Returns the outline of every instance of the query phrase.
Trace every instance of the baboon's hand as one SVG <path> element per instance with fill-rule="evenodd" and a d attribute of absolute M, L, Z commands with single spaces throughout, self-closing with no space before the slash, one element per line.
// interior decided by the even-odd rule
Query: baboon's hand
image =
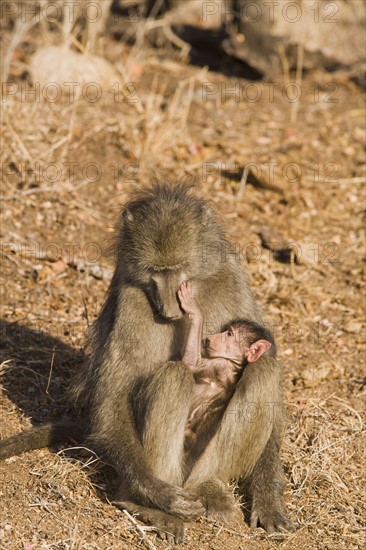
<path fill-rule="evenodd" d="M 191 520 L 197 518 L 205 513 L 205 509 L 198 497 L 177 486 L 168 486 L 160 495 L 162 499 L 161 509 L 168 513 L 175 515 L 183 519 Z"/>
<path fill-rule="evenodd" d="M 184 540 L 185 527 L 183 521 L 177 517 L 166 513 L 160 510 L 142 506 L 131 501 L 127 500 L 118 500 L 113 502 L 120 510 L 126 510 L 131 514 L 137 515 L 138 519 L 150 525 L 154 526 L 160 538 L 167 541 L 172 544 L 181 544 Z"/>
<path fill-rule="evenodd" d="M 181 306 L 184 311 L 189 314 L 190 319 L 197 318 L 201 318 L 202 316 L 201 312 L 193 297 L 192 292 L 192 287 L 189 281 L 182 282 L 178 291 L 178 297 L 180 301 Z"/>
<path fill-rule="evenodd" d="M 164 514 L 162 518 L 156 519 L 158 520 L 152 524 L 156 526 L 159 538 L 166 541 L 171 544 L 180 544 L 184 542 L 185 526 L 183 522 L 178 518 L 168 514 Z"/>
<path fill-rule="evenodd" d="M 255 528 L 260 526 L 264 528 L 268 533 L 272 533 L 278 531 L 292 531 L 296 529 L 296 525 L 289 519 L 285 510 L 276 509 L 274 508 L 270 510 L 259 509 L 259 507 L 253 506 L 251 517 L 250 526 Z"/>

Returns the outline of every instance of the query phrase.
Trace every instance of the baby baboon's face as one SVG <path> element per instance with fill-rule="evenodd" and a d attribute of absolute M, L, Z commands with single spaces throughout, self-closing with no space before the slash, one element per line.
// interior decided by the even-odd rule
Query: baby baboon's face
<path fill-rule="evenodd" d="M 212 335 L 207 338 L 207 350 L 208 356 L 212 358 L 217 357 L 222 357 L 235 360 L 241 362 L 245 357 L 243 350 L 243 342 L 239 339 L 243 337 L 237 328 L 230 327 L 224 332 Z"/>

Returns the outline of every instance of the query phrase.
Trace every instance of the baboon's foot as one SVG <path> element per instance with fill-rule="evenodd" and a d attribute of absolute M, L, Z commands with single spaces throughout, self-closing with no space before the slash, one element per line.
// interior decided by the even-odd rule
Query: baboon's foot
<path fill-rule="evenodd" d="M 211 520 L 229 527 L 236 528 L 243 526 L 244 522 L 242 512 L 232 490 L 229 486 L 219 481 L 207 481 L 209 482 L 202 483 L 196 490 L 198 496 L 202 502 L 206 509 L 206 517 Z"/>
<path fill-rule="evenodd" d="M 252 507 L 250 525 L 252 527 L 263 527 L 269 534 L 278 531 L 295 531 L 296 525 L 288 517 L 286 509 L 282 499 L 271 501 L 273 502 L 265 501 L 260 503 L 253 501 Z"/>
<path fill-rule="evenodd" d="M 160 538 L 167 541 L 172 544 L 181 544 L 184 540 L 185 527 L 183 521 L 177 517 L 166 513 L 160 510 L 155 509 L 142 506 L 131 501 L 114 501 L 113 504 L 119 508 L 127 510 L 130 514 L 134 514 L 140 520 L 150 526 L 154 527 L 157 533 Z"/>

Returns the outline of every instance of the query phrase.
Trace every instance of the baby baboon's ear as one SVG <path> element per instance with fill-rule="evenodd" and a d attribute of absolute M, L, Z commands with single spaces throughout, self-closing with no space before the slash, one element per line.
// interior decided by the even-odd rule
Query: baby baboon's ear
<path fill-rule="evenodd" d="M 260 339 L 255 342 L 250 346 L 246 356 L 249 363 L 255 362 L 270 348 L 272 344 L 266 340 L 265 340 Z"/>

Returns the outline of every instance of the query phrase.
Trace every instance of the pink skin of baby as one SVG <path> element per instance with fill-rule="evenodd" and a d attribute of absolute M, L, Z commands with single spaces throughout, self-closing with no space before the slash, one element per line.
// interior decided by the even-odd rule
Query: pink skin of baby
<path fill-rule="evenodd" d="M 249 332 L 245 331 L 246 321 L 236 322 L 224 332 L 209 336 L 206 341 L 207 358 L 201 357 L 201 347 L 203 320 L 202 314 L 192 295 L 192 286 L 190 282 L 182 282 L 178 294 L 182 309 L 188 314 L 191 323 L 185 350 L 182 361 L 192 372 L 195 382 L 191 405 L 185 431 L 185 447 L 188 473 L 190 462 L 196 459 L 203 451 L 218 425 L 219 421 L 235 390 L 236 385 L 246 364 L 254 362 L 271 347 L 271 342 L 260 338 L 249 344 L 249 338 L 253 336 L 253 329 L 248 322 Z"/>
<path fill-rule="evenodd" d="M 258 360 L 260 356 L 270 348 L 271 343 L 265 340 L 260 339 L 248 346 L 243 346 L 243 336 L 239 328 L 235 327 L 231 327 L 224 332 L 212 335 L 207 338 L 207 350 L 208 358 L 202 358 L 201 353 L 201 343 L 203 320 L 202 314 L 192 295 L 192 285 L 188 282 L 182 282 L 178 294 L 182 309 L 188 314 L 191 324 L 188 338 L 183 358 L 183 362 L 192 369 L 205 367 L 207 369 L 213 369 L 220 364 L 231 372 L 235 366 L 242 365 L 243 362 L 251 363 Z"/>

